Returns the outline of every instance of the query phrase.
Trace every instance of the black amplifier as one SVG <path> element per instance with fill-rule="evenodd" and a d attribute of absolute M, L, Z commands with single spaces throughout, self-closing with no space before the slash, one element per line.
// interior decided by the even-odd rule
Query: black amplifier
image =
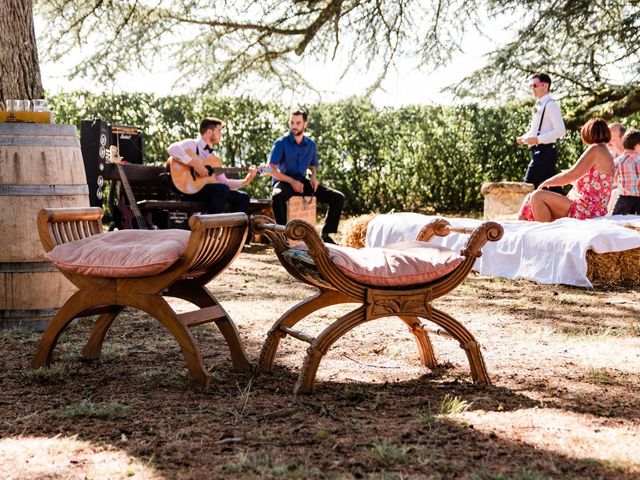
<path fill-rule="evenodd" d="M 102 207 L 103 203 L 103 188 L 104 182 L 103 173 L 106 163 L 110 161 L 117 161 L 121 159 L 133 164 L 143 164 L 144 160 L 143 133 L 140 127 L 121 125 L 112 125 L 100 119 L 81 120 L 80 138 L 81 148 L 89 192 L 90 205 Z"/>

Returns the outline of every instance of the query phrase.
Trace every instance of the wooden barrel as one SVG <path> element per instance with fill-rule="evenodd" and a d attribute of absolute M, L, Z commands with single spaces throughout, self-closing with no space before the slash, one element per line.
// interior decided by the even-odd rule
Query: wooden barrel
<path fill-rule="evenodd" d="M 33 330 L 42 330 L 57 311 L 76 289 L 44 256 L 44 251 L 38 236 L 36 221 L 39 210 L 45 207 L 89 207 L 88 189 L 79 141 L 75 127 L 65 125 L 0 123 L 0 235 L 3 240 L 0 250 L 0 328 L 21 327 Z"/>

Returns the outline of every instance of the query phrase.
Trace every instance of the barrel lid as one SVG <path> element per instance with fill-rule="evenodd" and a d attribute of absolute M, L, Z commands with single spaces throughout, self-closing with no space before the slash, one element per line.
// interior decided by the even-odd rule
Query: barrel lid
<path fill-rule="evenodd" d="M 77 137 L 77 128 L 73 125 L 44 124 L 26 123 L 0 123 L 0 135 L 44 135 L 67 136 L 73 136 Z"/>

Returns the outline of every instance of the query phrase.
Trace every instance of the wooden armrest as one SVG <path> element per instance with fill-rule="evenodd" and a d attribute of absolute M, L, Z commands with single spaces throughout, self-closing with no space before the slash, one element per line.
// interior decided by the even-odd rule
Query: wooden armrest
<path fill-rule="evenodd" d="M 363 287 L 346 276 L 332 261 L 329 251 L 316 231 L 314 226 L 302 220 L 296 219 L 289 221 L 286 226 L 275 224 L 273 220 L 267 216 L 258 215 L 252 216 L 251 223 L 252 232 L 265 234 L 273 244 L 276 253 L 282 265 L 292 276 L 305 283 L 318 287 L 319 285 L 305 277 L 284 258 L 283 253 L 290 247 L 286 239 L 303 240 L 320 274 L 324 279 L 323 284 L 329 284 L 334 289 L 351 296 L 360 294 Z"/>
<path fill-rule="evenodd" d="M 97 207 L 87 207 L 83 208 L 52 208 L 40 210 L 37 221 L 37 227 L 41 241 L 46 252 L 51 251 L 55 246 L 66 243 L 82 239 L 102 232 L 101 220 L 103 215 L 102 209 Z"/>
<path fill-rule="evenodd" d="M 480 257 L 482 247 L 489 241 L 497 241 L 501 239 L 504 233 L 503 227 L 499 224 L 495 222 L 484 222 L 481 225 L 474 229 L 462 229 L 465 230 L 472 230 L 469 238 L 465 246 L 460 253 L 466 257 Z"/>
<path fill-rule="evenodd" d="M 420 241 L 429 242 L 435 235 L 442 236 L 446 236 L 450 233 L 451 229 L 450 223 L 446 219 L 439 218 L 435 219 L 423 227 L 418 234 L 416 240 Z"/>
<path fill-rule="evenodd" d="M 189 225 L 192 231 L 202 229 L 206 229 L 222 227 L 244 226 L 248 225 L 248 218 L 246 214 L 242 213 L 227 213 L 225 214 L 193 215 L 189 220 Z"/>
<path fill-rule="evenodd" d="M 487 241 L 496 241 L 502 238 L 504 231 L 502 226 L 495 222 L 485 222 L 475 228 L 463 227 L 452 227 L 448 221 L 444 219 L 436 219 L 423 227 L 417 236 L 416 240 L 428 242 L 436 235 L 441 236 L 446 236 L 452 232 L 471 235 L 460 253 L 466 257 L 472 256 L 473 258 L 481 256 L 481 248 L 485 245 Z"/>
<path fill-rule="evenodd" d="M 315 230 L 315 227 L 302 220 L 294 219 L 288 222 L 286 226 L 278 225 L 271 218 L 261 215 L 253 215 L 251 225 L 252 232 L 257 234 L 264 233 L 271 240 L 274 245 L 275 250 L 279 253 L 289 248 L 289 245 L 286 239 L 297 240 L 302 240 L 307 246 L 311 255 L 314 256 L 324 254 L 328 255 L 328 252 L 323 241 Z"/>
<path fill-rule="evenodd" d="M 250 227 L 253 234 L 265 234 L 272 244 L 277 254 L 280 253 L 289 248 L 285 235 L 286 227 L 281 225 L 277 225 L 273 219 L 264 215 L 252 215 Z"/>
<path fill-rule="evenodd" d="M 202 275 L 208 275 L 212 278 L 225 269 L 239 253 L 244 245 L 248 226 L 248 216 L 243 213 L 228 213 L 230 214 L 198 215 L 192 216 L 189 221 L 191 232 L 186 248 L 182 256 L 174 266 L 179 274 L 184 273 Z"/>

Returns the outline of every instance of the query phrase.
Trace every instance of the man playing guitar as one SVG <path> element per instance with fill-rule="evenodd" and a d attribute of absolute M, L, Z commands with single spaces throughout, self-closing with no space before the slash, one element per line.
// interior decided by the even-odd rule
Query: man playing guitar
<path fill-rule="evenodd" d="M 180 165 L 173 165 L 171 169 L 173 174 L 174 170 L 187 170 L 193 177 L 198 191 L 191 191 L 174 181 L 175 186 L 182 191 L 187 199 L 208 202 L 208 213 L 213 214 L 222 212 L 225 203 L 229 203 L 231 212 L 246 212 L 250 203 L 250 195 L 239 189 L 249 184 L 255 177 L 258 170 L 254 167 L 250 168 L 248 173 L 244 179 L 228 179 L 224 173 L 218 173 L 218 169 L 214 170 L 208 165 L 220 166 L 220 159 L 211 153 L 213 146 L 221 143 L 223 122 L 217 118 L 207 117 L 200 122 L 200 139 L 187 139 L 171 144 L 167 150 L 170 156 L 170 162 L 180 162 Z M 211 177 L 202 182 L 197 182 L 202 177 Z"/>

